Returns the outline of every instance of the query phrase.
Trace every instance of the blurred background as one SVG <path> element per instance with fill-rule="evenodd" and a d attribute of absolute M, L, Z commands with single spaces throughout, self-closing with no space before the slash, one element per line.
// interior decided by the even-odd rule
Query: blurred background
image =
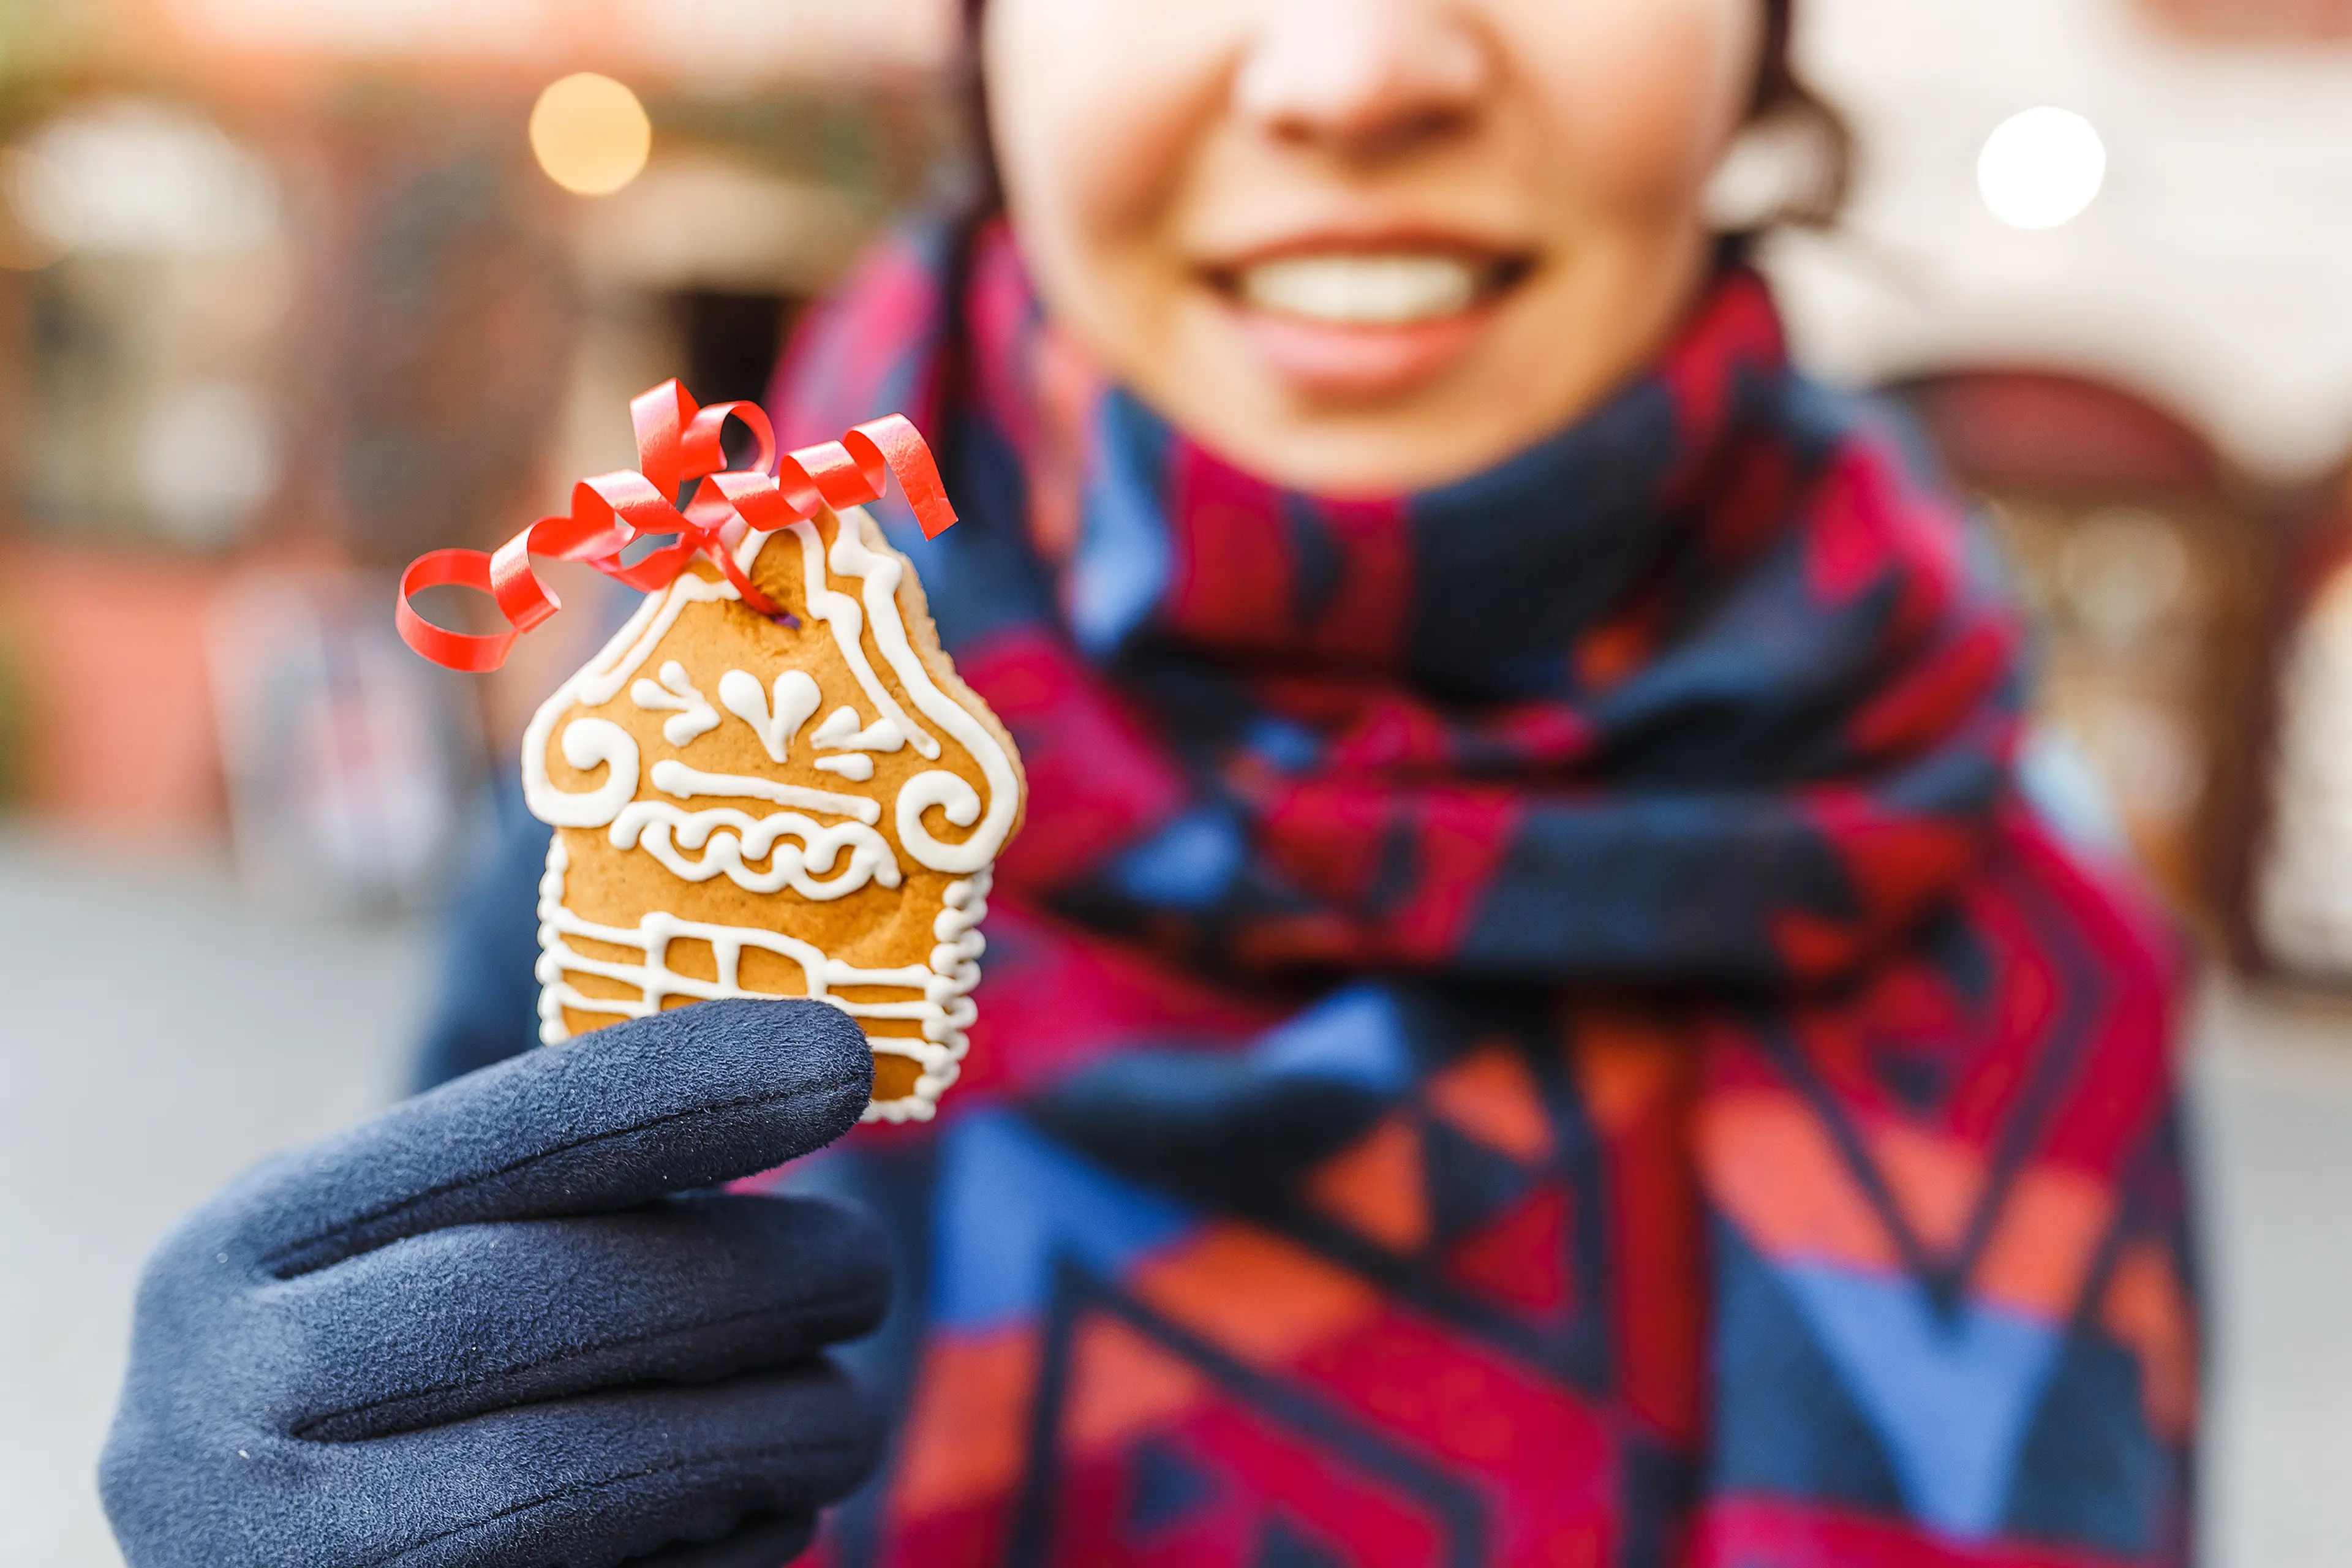
<path fill-rule="evenodd" d="M 140 1257 L 170 1217 L 259 1152 L 320 1132 L 396 1094 L 431 965 L 430 910 L 471 839 L 480 785 L 597 616 L 566 616 L 495 681 L 445 677 L 399 647 L 389 617 L 392 572 L 425 547 L 492 543 L 562 498 L 572 478 L 628 462 L 627 397 L 673 374 L 706 401 L 757 395 L 797 312 L 892 216 L 963 179 L 948 0 L 0 0 L 0 929 L 11 989 L 0 1026 L 0 1563 L 87 1568 L 116 1563 L 91 1487 Z M 2034 771 L 2090 831 L 2134 850 L 2202 936 L 2210 962 L 2191 1063 L 2216 1337 L 2205 1520 L 2210 1562 L 2278 1568 L 2352 1558 L 2352 1350 L 2336 1322 L 2352 1277 L 2352 1231 L 2332 1211 L 2352 1177 L 2352 0 L 1806 0 L 1810 72 L 1859 131 L 1864 160 L 1846 220 L 1769 249 L 1802 356 L 1829 378 L 1898 395 L 2009 543 L 2043 635 Z"/>

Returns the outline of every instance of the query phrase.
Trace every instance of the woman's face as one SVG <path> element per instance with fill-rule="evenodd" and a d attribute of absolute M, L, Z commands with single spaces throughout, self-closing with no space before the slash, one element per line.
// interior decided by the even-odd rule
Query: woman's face
<path fill-rule="evenodd" d="M 1394 492 L 1464 477 L 1520 449 L 1592 406 L 1654 354 L 1701 283 L 1709 250 L 1701 195 L 1744 110 L 1758 67 L 1759 0 L 990 0 L 982 44 L 996 153 L 1020 244 L 1054 316 L 1102 366 L 1190 434 L 1266 478 L 1335 493 Z"/>

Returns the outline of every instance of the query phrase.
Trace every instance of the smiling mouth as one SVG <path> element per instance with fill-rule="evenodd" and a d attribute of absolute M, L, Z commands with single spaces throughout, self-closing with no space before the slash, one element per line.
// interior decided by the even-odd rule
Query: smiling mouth
<path fill-rule="evenodd" d="M 1344 402 L 1377 403 L 1433 384 L 1491 338 L 1503 298 L 1534 271 L 1530 258 L 1402 240 L 1383 248 L 1364 246 L 1297 247 L 1209 272 L 1207 281 L 1231 310 L 1233 321 L 1260 363 L 1299 395 Z"/>
<path fill-rule="evenodd" d="M 1257 312 L 1333 327 L 1374 328 L 1411 327 L 1462 316 L 1493 300 L 1526 275 L 1529 266 L 1524 258 L 1472 257 L 1434 251 L 1399 250 L 1299 253 L 1268 258 L 1225 271 L 1215 279 L 1235 301 Z"/>

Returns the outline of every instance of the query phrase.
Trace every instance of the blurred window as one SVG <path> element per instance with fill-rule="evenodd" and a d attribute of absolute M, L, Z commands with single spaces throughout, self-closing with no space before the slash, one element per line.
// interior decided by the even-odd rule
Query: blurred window
<path fill-rule="evenodd" d="M 2095 774 L 2135 852 L 2182 909 L 2234 939 L 2243 931 L 2242 868 L 2251 794 L 2249 727 L 2262 706 L 2261 609 L 2273 530 L 2242 505 L 2208 444 L 2177 418 L 2130 393 L 2078 378 L 2043 373 L 1975 371 L 1916 382 L 1905 393 L 1954 475 L 1987 501 L 2035 622 L 2038 641 L 2034 717 Z"/>
<path fill-rule="evenodd" d="M 764 401 L 779 354 L 805 300 L 798 297 L 772 292 L 692 289 L 677 295 L 688 385 L 706 404 L 734 400 Z"/>
<path fill-rule="evenodd" d="M 5 155 L 9 258 L 24 273 L 16 485 L 26 522 L 53 536 L 130 536 L 211 550 L 236 540 L 277 491 L 282 469 L 279 413 L 272 388 L 292 283 L 279 184 L 268 163 L 207 121 L 177 107 L 119 99 L 73 109 L 37 129 Z"/>

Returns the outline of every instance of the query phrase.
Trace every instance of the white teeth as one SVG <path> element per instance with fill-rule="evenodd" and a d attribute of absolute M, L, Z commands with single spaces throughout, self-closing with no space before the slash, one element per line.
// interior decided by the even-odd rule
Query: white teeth
<path fill-rule="evenodd" d="M 1471 265 L 1455 258 L 1423 253 L 1297 255 L 1260 262 L 1244 269 L 1238 278 L 1240 296 L 1253 308 L 1341 324 L 1401 325 L 1456 315 L 1470 308 L 1477 297 L 1482 274 Z"/>

